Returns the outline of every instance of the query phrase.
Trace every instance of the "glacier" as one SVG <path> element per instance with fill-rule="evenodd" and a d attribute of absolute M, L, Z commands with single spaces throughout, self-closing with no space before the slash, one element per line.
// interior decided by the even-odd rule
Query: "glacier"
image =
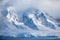
<path fill-rule="evenodd" d="M 51 17 L 45 13 L 40 11 L 39 9 L 33 8 L 29 8 L 25 10 L 20 13 L 21 12 L 17 13 L 15 7 L 9 7 L 5 10 L 8 11 L 4 13 L 6 13 L 6 15 L 5 17 L 3 13 L 0 13 L 1 17 L 0 15 L 0 28 L 1 26 L 0 31 L 0 35 L 8 36 L 17 37 L 35 37 L 44 36 L 42 37 L 47 36 L 57 36 L 57 38 L 60 38 L 60 27 L 56 24 L 55 19 L 52 18 L 54 17 Z M 23 15 L 20 15 L 21 14 Z"/>

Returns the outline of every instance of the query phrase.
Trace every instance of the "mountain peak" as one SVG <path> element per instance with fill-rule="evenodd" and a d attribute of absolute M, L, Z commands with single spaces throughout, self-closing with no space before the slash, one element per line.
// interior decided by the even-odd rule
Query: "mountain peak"
<path fill-rule="evenodd" d="M 19 12 L 19 14 L 22 14 L 22 17 L 21 18 L 19 18 L 21 15 L 17 15 L 18 13 L 15 12 L 16 11 L 14 7 L 11 8 L 9 7 L 9 8 L 7 8 L 8 9 L 7 11 L 8 11 L 8 13 L 6 17 L 7 17 L 8 22 L 10 22 L 9 26 L 11 28 L 12 26 L 11 25 L 15 26 L 13 27 L 13 30 L 14 30 L 14 27 L 18 30 L 16 30 L 14 31 L 15 33 L 14 36 L 16 36 L 19 35 L 20 37 L 21 35 L 18 34 L 21 34 L 21 33 L 24 34 L 23 36 L 27 36 L 27 37 L 31 35 L 33 35 L 33 36 L 46 36 L 51 34 L 54 35 L 54 32 L 58 30 L 56 30 L 57 27 L 55 26 L 56 24 L 55 24 L 56 23 L 50 20 L 49 17 L 44 12 L 39 11 L 39 9 L 36 9 L 36 8 L 28 8 L 27 10 L 24 11 L 22 11 L 22 13 Z M 28 32 L 31 33 L 27 35 L 26 33 Z M 11 34 L 13 35 L 13 31 L 12 32 Z M 20 21 L 21 19 L 22 21 Z M 24 28 L 23 30 L 22 28 Z M 10 24 L 12 24 L 10 25 Z M 21 28 L 21 27 L 23 27 Z M 53 32 L 51 33 L 51 32 Z M 51 18 L 51 17 L 50 17 Z M 14 24 L 13 23 L 14 23 Z M 25 34 L 24 33 L 25 33 Z M 53 33 L 53 34 L 52 34 Z"/>

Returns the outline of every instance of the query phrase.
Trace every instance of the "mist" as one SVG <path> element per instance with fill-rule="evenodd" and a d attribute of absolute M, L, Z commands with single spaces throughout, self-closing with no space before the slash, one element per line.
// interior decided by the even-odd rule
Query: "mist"
<path fill-rule="evenodd" d="M 15 0 L 17 1 L 13 0 L 11 2 L 13 3 L 10 3 L 18 9 L 16 10 L 23 10 L 30 7 L 34 7 L 39 9 L 44 12 L 48 13 L 49 15 L 54 17 L 55 18 L 59 18 L 60 20 L 60 10 L 59 12 L 60 8 L 60 0 Z"/>
<path fill-rule="evenodd" d="M 48 13 L 49 15 L 54 17 L 55 18 L 59 18 L 60 20 L 60 10 L 59 12 L 60 8 L 60 0 L 0 0 L 0 5 L 10 5 L 16 7 L 17 10 L 20 11 L 26 9 L 30 7 L 34 7 L 39 9 L 44 12 Z"/>

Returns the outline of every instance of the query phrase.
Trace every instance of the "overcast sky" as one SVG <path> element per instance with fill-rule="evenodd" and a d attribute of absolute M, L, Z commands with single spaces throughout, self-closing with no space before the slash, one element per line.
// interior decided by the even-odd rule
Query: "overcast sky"
<path fill-rule="evenodd" d="M 19 10 L 25 9 L 29 7 L 34 7 L 38 8 L 42 11 L 47 13 L 55 18 L 60 18 L 60 0 L 0 0 L 0 6 L 3 5 L 5 5 L 8 1 L 8 4 L 10 4 L 14 6 Z"/>

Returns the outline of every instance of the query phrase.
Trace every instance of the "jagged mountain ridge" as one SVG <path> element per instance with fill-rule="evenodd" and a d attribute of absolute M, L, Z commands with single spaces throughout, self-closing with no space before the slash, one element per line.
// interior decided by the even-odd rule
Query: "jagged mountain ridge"
<path fill-rule="evenodd" d="M 33 13 L 32 17 L 34 14 L 38 21 L 38 18 L 42 19 L 41 20 L 40 19 L 41 23 L 42 24 L 46 26 L 46 27 L 50 27 L 52 30 L 52 28 L 55 29 L 54 24 L 51 23 L 46 20 L 47 19 L 44 14 L 45 13 L 40 12 L 42 13 L 38 13 L 39 11 L 40 10 L 31 8 L 26 11 L 24 13 L 22 17 L 23 19 L 23 23 L 29 27 L 35 29 L 39 29 L 37 27 L 33 22 L 32 18 L 29 18 L 29 15 L 28 17 L 29 13 Z M 17 18 L 17 20 L 18 20 L 18 19 Z M 42 22 L 42 20 L 43 20 L 43 21 Z"/>
<path fill-rule="evenodd" d="M 34 14 L 37 20 L 40 18 L 41 20 L 39 21 L 41 21 L 44 26 L 45 24 L 45 26 L 54 28 L 54 26 L 55 25 L 47 21 L 47 19 L 44 14 L 45 13 L 39 12 L 41 13 L 37 13 L 40 11 L 37 9 L 32 9 L 34 8 L 30 9 L 24 12 L 22 16 L 23 22 L 24 24 L 25 22 L 25 26 L 27 24 L 27 25 L 33 28 L 34 30 L 33 26 L 34 26 L 35 28 L 36 24 L 35 27 L 34 25 L 32 20 L 33 19 L 28 17 L 29 13 L 33 13 L 33 14 L 32 17 Z M 28 24 L 29 22 L 31 24 Z M 34 11 L 35 13 L 32 12 Z M 15 16 L 16 16 L 16 15 L 15 14 Z M 27 23 L 26 23 L 26 22 L 27 22 Z M 31 25 L 32 25 L 32 26 L 31 26 Z M 52 27 L 52 26 L 53 26 L 53 27 Z"/>
<path fill-rule="evenodd" d="M 25 35 L 24 33 L 27 33 L 28 32 L 28 34 L 25 34 L 30 36 L 30 35 L 33 35 L 33 36 L 46 36 L 49 35 L 49 33 L 48 32 L 52 32 L 55 31 L 56 28 L 55 25 L 49 21 L 47 21 L 47 19 L 45 15 L 43 12 L 41 12 L 38 9 L 30 8 L 30 9 L 23 11 L 23 14 L 21 19 L 22 19 L 22 21 L 19 21 L 20 20 L 17 14 L 14 12 L 14 10 L 12 10 L 13 12 L 10 14 L 10 12 L 8 12 L 8 14 L 7 14 L 7 19 L 9 24 L 9 27 L 12 28 L 12 26 L 11 25 L 15 26 L 13 28 L 15 27 L 15 29 L 14 30 L 17 29 L 17 30 L 16 30 L 14 35 L 11 32 L 12 36 L 17 36 L 18 37 L 17 35 L 18 35 L 22 33 Z M 54 34 L 52 34 L 53 36 Z M 11 36 L 10 34 L 9 36 Z M 10 25 L 10 24 L 12 24 Z M 23 27 L 21 28 L 21 27 Z M 19 30 L 21 30 L 19 31 Z M 26 30 L 24 31 L 24 30 Z M 29 34 L 29 33 L 31 33 Z M 9 15 L 9 16 L 8 16 Z M 10 26 L 11 26 L 11 27 Z M 23 29 L 22 28 L 23 28 Z M 11 29 L 10 29 L 11 30 Z M 48 31 L 47 31 L 48 30 Z M 12 31 L 13 32 L 13 31 Z M 51 35 L 51 34 L 50 34 Z M 26 37 L 26 36 L 25 37 Z"/>
<path fill-rule="evenodd" d="M 30 13 L 33 13 L 38 21 L 40 17 L 41 20 L 40 20 L 42 22 L 42 24 L 53 29 L 55 29 L 54 24 L 51 23 L 47 21 L 47 18 L 46 18 L 47 15 L 45 16 L 43 12 L 41 12 L 38 9 L 33 9 L 33 8 L 26 11 L 25 11 L 25 13 L 23 14 L 23 18 L 27 18 L 25 19 L 26 20 L 26 19 L 30 19 L 32 21 L 31 18 L 28 18 L 28 16 L 27 16 L 29 14 L 29 11 Z M 25 15 L 25 14 L 27 14 Z M 29 21 L 29 22 L 31 22 Z M 27 13 L 26 12 L 27 12 Z M 40 13 L 39 13 L 40 12 Z M 25 17 L 24 17 L 25 16 Z M 23 19 L 24 20 L 24 19 Z M 28 21 L 28 20 L 27 21 Z M 32 22 L 33 23 L 33 22 Z"/>

